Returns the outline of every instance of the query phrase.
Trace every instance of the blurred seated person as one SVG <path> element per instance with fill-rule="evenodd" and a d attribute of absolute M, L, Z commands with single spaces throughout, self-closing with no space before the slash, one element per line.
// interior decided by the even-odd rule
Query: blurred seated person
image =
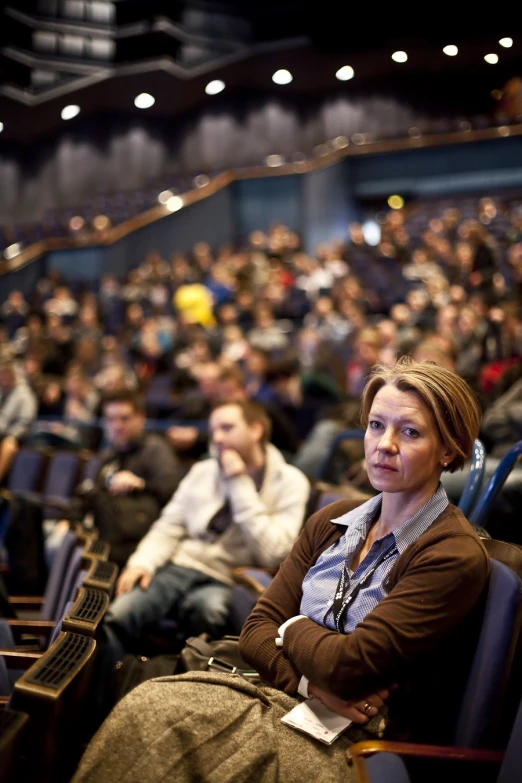
<path fill-rule="evenodd" d="M 212 456 L 194 465 L 185 477 L 158 519 L 130 558 L 118 581 L 116 599 L 109 609 L 105 625 L 113 651 L 118 658 L 127 649 L 137 649 L 145 627 L 169 615 L 178 619 L 187 636 L 207 632 L 216 637 L 224 632 L 228 615 L 233 568 L 244 565 L 278 566 L 288 553 L 301 528 L 309 489 L 308 482 L 301 472 L 286 463 L 276 448 L 270 444 L 270 423 L 264 411 L 253 402 L 217 403 L 210 416 L 209 425 Z"/>
<path fill-rule="evenodd" d="M 207 328 L 212 328 L 215 324 L 215 320 L 213 314 L 213 300 L 211 292 L 203 285 L 199 283 L 193 283 L 179 286 L 174 295 L 173 301 L 176 312 L 182 324 L 199 324 Z"/>
<path fill-rule="evenodd" d="M 36 448 L 48 447 L 55 448 L 90 448 L 92 441 L 92 428 L 84 426 L 95 422 L 99 399 L 99 395 L 91 381 L 84 375 L 80 367 L 73 364 L 68 370 L 62 390 L 60 379 L 44 381 L 42 385 L 38 414 L 61 418 L 49 422 L 38 421 L 30 437 L 29 444 Z"/>
<path fill-rule="evenodd" d="M 8 296 L 6 300 L 0 308 L 0 319 L 4 324 L 7 330 L 9 339 L 13 339 L 18 329 L 24 326 L 28 315 L 29 307 L 22 292 L 18 290 L 13 290 Z"/>
<path fill-rule="evenodd" d="M 192 367 L 190 375 L 195 379 L 197 385 L 194 391 L 188 390 L 180 402 L 176 410 L 176 418 L 182 421 L 195 422 L 204 420 L 205 426 L 199 427 L 191 423 L 175 425 L 166 430 L 166 436 L 174 449 L 185 456 L 197 459 L 207 452 L 208 446 L 208 432 L 206 424 L 214 402 L 218 397 L 220 366 L 215 362 L 209 361 Z"/>
<path fill-rule="evenodd" d="M 23 325 L 17 330 L 11 343 L 11 349 L 16 356 L 25 355 L 28 351 L 41 353 L 44 358 L 48 350 L 48 339 L 46 335 L 43 320 L 40 314 L 32 312 L 28 314 Z"/>
<path fill-rule="evenodd" d="M 168 355 L 173 346 L 172 335 L 157 322 L 156 318 L 147 318 L 142 324 L 139 330 L 134 336 L 131 343 L 131 352 L 134 356 L 139 375 L 143 378 L 151 377 L 156 372 L 165 372 L 169 368 Z"/>
<path fill-rule="evenodd" d="M 37 403 L 35 395 L 23 378 L 18 376 L 14 362 L 8 358 L 0 358 L 0 483 L 2 483 L 19 448 L 19 444 L 23 440 L 36 416 L 37 410 Z"/>
<path fill-rule="evenodd" d="M 266 370 L 270 361 L 269 354 L 261 349 L 250 346 L 245 358 L 244 362 L 245 384 L 249 398 L 261 399 L 259 395 L 265 385 L 265 380 Z"/>
<path fill-rule="evenodd" d="M 251 399 L 263 408 L 271 422 L 271 443 L 283 453 L 294 454 L 299 445 L 299 433 L 293 421 L 277 403 L 273 401 L 263 402 L 257 399 L 256 395 L 250 396 L 244 381 L 244 376 L 239 368 L 232 366 L 221 370 L 219 377 L 217 393 L 217 399 L 242 402 Z"/>
<path fill-rule="evenodd" d="M 317 362 L 315 366 L 302 373 L 298 356 L 290 352 L 279 358 L 270 361 L 265 374 L 265 387 L 258 393 L 256 400 L 265 404 L 277 405 L 296 425 L 300 440 L 306 438 L 318 417 L 329 405 L 338 403 L 343 396 L 332 374 Z"/>
<path fill-rule="evenodd" d="M 151 783 L 160 777 L 180 783 L 213 777 L 223 783 L 252 779 L 252 770 L 263 770 L 266 781 L 350 781 L 345 754 L 352 742 L 377 736 L 440 745 L 450 740 L 482 624 L 490 567 L 487 551 L 461 511 L 450 504 L 440 480 L 442 472 L 459 470 L 470 453 L 479 428 L 480 412 L 471 391 L 457 375 L 435 365 L 401 362 L 391 368 L 376 368 L 363 394 L 362 415 L 366 430 L 364 445 L 370 480 L 379 494 L 367 501 L 341 500 L 312 515 L 293 549 L 260 599 L 243 627 L 239 647 L 243 659 L 261 676 L 259 686 L 231 674 L 206 671 L 153 680 L 136 688 L 115 708 L 88 748 L 72 783 L 103 783 L 124 779 L 129 783 Z M 329 712 L 346 719 L 347 730 L 328 746 L 280 722 L 283 717 L 307 697 L 316 697 Z M 419 704 L 425 705 L 420 720 Z"/>
<path fill-rule="evenodd" d="M 94 483 L 84 482 L 79 489 L 81 501 L 78 515 L 82 516 L 86 513 L 92 514 L 92 522 L 98 529 L 102 538 L 111 544 L 110 559 L 122 567 L 175 491 L 181 477 L 181 469 L 167 442 L 161 435 L 145 432 L 145 419 L 144 402 L 137 393 L 127 390 L 121 390 L 106 395 L 102 402 L 103 424 L 108 447 L 103 453 L 100 470 Z M 65 526 L 59 527 L 62 533 Z"/>
<path fill-rule="evenodd" d="M 427 249 L 419 247 L 412 252 L 411 263 L 403 267 L 402 272 L 403 277 L 410 281 L 425 283 L 431 277 L 441 274 L 441 268 L 436 264 L 431 261 Z"/>
<path fill-rule="evenodd" d="M 346 319 L 334 309 L 334 302 L 330 296 L 323 295 L 318 298 L 314 304 L 312 312 L 305 316 L 303 323 L 304 327 L 316 331 L 322 340 L 336 342 L 343 340 L 350 331 L 350 325 Z"/>
<path fill-rule="evenodd" d="M 81 307 L 78 316 L 78 321 L 75 328 L 75 333 L 76 339 L 81 338 L 87 338 L 96 343 L 99 343 L 103 336 L 103 332 L 99 323 L 96 307 L 89 305 L 85 305 Z"/>
<path fill-rule="evenodd" d="M 79 309 L 79 305 L 72 295 L 70 291 L 66 286 L 61 285 L 56 287 L 53 296 L 43 303 L 43 309 L 47 316 L 52 315 L 56 315 L 63 319 L 70 321 L 77 315 Z"/>
<path fill-rule="evenodd" d="M 75 348 L 72 330 L 69 326 L 65 325 L 61 316 L 51 312 L 47 317 L 45 330 L 46 336 L 46 350 L 43 367 L 44 373 L 60 376 L 64 374 L 67 365 L 71 359 Z"/>
<path fill-rule="evenodd" d="M 232 364 L 244 361 L 249 353 L 250 347 L 241 329 L 238 325 L 231 324 L 224 327 L 222 333 L 221 356 L 224 361 Z"/>
<path fill-rule="evenodd" d="M 268 352 L 273 352 L 285 349 L 289 347 L 289 339 L 286 333 L 276 321 L 273 315 L 272 309 L 268 304 L 260 303 L 255 309 L 255 323 L 253 328 L 248 332 L 247 337 L 249 343 L 252 347 L 264 350 Z"/>
<path fill-rule="evenodd" d="M 362 329 L 356 336 L 354 342 L 354 353 L 352 359 L 348 362 L 346 377 L 346 388 L 347 392 L 350 397 L 358 397 L 362 392 L 366 384 L 367 378 L 373 366 L 378 363 L 381 346 L 381 336 L 377 328 L 367 327 Z"/>

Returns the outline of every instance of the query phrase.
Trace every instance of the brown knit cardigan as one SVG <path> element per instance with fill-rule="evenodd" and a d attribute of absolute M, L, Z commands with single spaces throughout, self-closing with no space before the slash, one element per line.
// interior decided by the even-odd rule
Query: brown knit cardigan
<path fill-rule="evenodd" d="M 330 522 L 358 506 L 361 501 L 347 500 L 336 502 L 317 512 L 309 519 L 292 551 L 248 618 L 240 638 L 241 655 L 271 684 L 290 694 L 295 694 L 301 675 L 325 690 L 347 700 L 362 698 L 396 682 L 400 687 L 389 699 L 390 720 L 388 736 L 413 738 L 419 741 L 442 742 L 449 740 L 456 716 L 456 711 L 479 633 L 490 569 L 488 556 L 479 539 L 461 512 L 451 504 L 415 542 L 406 549 L 393 566 L 389 580 L 389 593 L 351 634 L 334 633 L 308 619 L 302 619 L 286 628 L 283 648 L 276 647 L 277 628 L 286 620 L 299 614 L 304 576 L 320 555 L 345 533 L 346 527 Z"/>

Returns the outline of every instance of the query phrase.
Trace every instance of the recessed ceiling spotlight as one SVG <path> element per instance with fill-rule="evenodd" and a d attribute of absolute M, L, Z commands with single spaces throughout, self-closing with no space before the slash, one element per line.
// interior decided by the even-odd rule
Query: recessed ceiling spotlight
<path fill-rule="evenodd" d="M 153 106 L 155 102 L 155 98 L 151 95 L 147 93 L 142 93 L 135 97 L 134 104 L 138 109 L 147 109 Z"/>
<path fill-rule="evenodd" d="M 403 63 L 407 61 L 408 60 L 408 56 L 406 52 L 402 51 L 395 51 L 391 56 L 391 57 L 395 62 L 399 63 Z"/>
<path fill-rule="evenodd" d="M 288 84 L 293 80 L 293 76 L 288 70 L 284 69 L 279 69 L 273 74 L 272 78 L 273 82 L 279 85 L 284 85 Z"/>
<path fill-rule="evenodd" d="M 174 212 L 180 210 L 183 206 L 183 199 L 179 196 L 171 196 L 166 203 L 166 207 L 170 212 Z"/>
<path fill-rule="evenodd" d="M 504 37 L 499 40 L 499 44 L 505 48 L 511 48 L 513 45 L 513 39 L 509 37 Z"/>
<path fill-rule="evenodd" d="M 0 133 L 4 130 L 4 126 L 3 122 L 0 122 Z"/>
<path fill-rule="evenodd" d="M 212 80 L 206 85 L 205 90 L 206 94 L 211 95 L 215 95 L 223 91 L 225 87 L 225 82 L 221 80 Z"/>
<path fill-rule="evenodd" d="M 455 45 L 449 44 L 451 45 L 446 45 L 443 49 L 443 53 L 451 57 L 456 56 L 458 53 L 458 47 Z"/>
<path fill-rule="evenodd" d="M 66 121 L 72 119 L 77 116 L 80 112 L 80 107 L 77 105 L 67 105 L 62 109 L 61 114 L 61 118 Z"/>
<path fill-rule="evenodd" d="M 354 77 L 354 70 L 350 65 L 345 65 L 338 69 L 335 75 L 338 80 L 344 81 L 348 81 Z"/>
<path fill-rule="evenodd" d="M 497 64 L 499 59 L 498 55 L 495 53 L 489 53 L 484 56 L 484 60 L 489 64 Z"/>

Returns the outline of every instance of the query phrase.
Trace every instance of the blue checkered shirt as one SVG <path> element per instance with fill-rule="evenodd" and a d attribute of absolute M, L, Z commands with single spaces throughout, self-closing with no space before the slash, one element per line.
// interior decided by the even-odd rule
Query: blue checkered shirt
<path fill-rule="evenodd" d="M 353 572 L 349 572 L 349 565 L 366 539 L 373 521 L 379 516 L 382 499 L 382 493 L 346 514 L 331 521 L 347 527 L 346 531 L 333 545 L 323 552 L 304 578 L 300 614 L 331 630 L 336 630 L 332 607 L 342 568 L 346 566 L 344 598 L 358 584 L 377 561 L 390 549 L 392 554 L 379 564 L 371 578 L 360 590 L 355 599 L 349 606 L 343 621 L 345 633 L 351 633 L 387 594 L 387 581 L 392 568 L 397 559 L 434 521 L 449 504 L 445 489 L 440 485 L 433 496 L 419 511 L 396 530 L 375 541 L 364 559 Z"/>

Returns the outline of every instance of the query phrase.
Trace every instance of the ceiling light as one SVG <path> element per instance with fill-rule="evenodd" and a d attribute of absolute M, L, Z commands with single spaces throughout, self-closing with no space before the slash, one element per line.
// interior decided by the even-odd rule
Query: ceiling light
<path fill-rule="evenodd" d="M 4 129 L 4 125 L 3 122 L 0 122 L 0 131 L 1 133 Z"/>
<path fill-rule="evenodd" d="M 273 82 L 279 85 L 285 85 L 290 83 L 293 79 L 292 74 L 288 70 L 284 69 L 280 69 L 273 74 L 272 78 Z"/>
<path fill-rule="evenodd" d="M 484 60 L 489 64 L 497 64 L 499 59 L 498 55 L 495 53 L 490 53 L 484 56 Z"/>
<path fill-rule="evenodd" d="M 147 93 L 142 93 L 135 97 L 134 104 L 138 109 L 147 109 L 153 106 L 155 102 L 155 98 L 151 95 Z"/>
<path fill-rule="evenodd" d="M 406 52 L 402 51 L 395 51 L 391 56 L 391 57 L 395 62 L 399 63 L 403 63 L 407 61 L 408 60 L 408 56 Z"/>
<path fill-rule="evenodd" d="M 69 224 L 69 229 L 72 231 L 78 231 L 82 229 L 84 225 L 84 221 L 83 217 L 79 216 L 75 216 L 70 219 Z"/>
<path fill-rule="evenodd" d="M 458 47 L 455 45 L 450 45 L 452 44 L 445 46 L 443 49 L 443 53 L 447 55 L 452 57 L 457 55 L 458 53 Z"/>
<path fill-rule="evenodd" d="M 499 40 L 499 44 L 505 48 L 511 48 L 513 45 L 513 39 L 509 37 L 505 37 Z"/>
<path fill-rule="evenodd" d="M 61 118 L 66 121 L 71 119 L 77 116 L 80 111 L 80 107 L 77 105 L 68 105 L 63 108 L 61 112 Z"/>
<path fill-rule="evenodd" d="M 271 167 L 275 167 L 283 165 L 286 162 L 283 156 L 276 154 L 272 154 L 265 157 L 265 165 Z"/>
<path fill-rule="evenodd" d="M 389 197 L 387 202 L 390 208 L 396 210 L 401 209 L 404 205 L 404 199 L 400 195 L 394 194 Z"/>
<path fill-rule="evenodd" d="M 348 81 L 354 77 L 354 70 L 350 65 L 345 65 L 338 69 L 335 75 L 338 80 L 344 81 Z"/>
<path fill-rule="evenodd" d="M 160 204 L 166 204 L 170 198 L 172 198 L 174 194 L 171 190 L 164 190 L 166 191 L 162 191 L 158 196 L 158 199 L 157 199 Z"/>
<path fill-rule="evenodd" d="M 225 86 L 225 82 L 221 80 L 213 80 L 206 85 L 205 90 L 206 94 L 211 95 L 215 95 L 219 93 L 224 90 Z"/>
<path fill-rule="evenodd" d="M 110 227 L 110 219 L 105 215 L 101 214 L 96 216 L 93 220 L 93 224 L 94 228 L 98 231 L 104 231 Z"/>
<path fill-rule="evenodd" d="M 193 183 L 195 187 L 200 188 L 205 187 L 210 183 L 210 179 L 207 175 L 203 174 L 197 175 L 194 179 Z"/>
<path fill-rule="evenodd" d="M 17 256 L 21 252 L 22 248 L 22 242 L 12 244 L 4 249 L 4 255 L 5 259 L 10 260 Z"/>
<path fill-rule="evenodd" d="M 342 149 L 348 146 L 349 144 L 349 139 L 345 136 L 341 135 L 343 136 L 339 136 L 332 140 L 332 146 L 336 149 Z"/>
<path fill-rule="evenodd" d="M 183 206 L 183 199 L 179 196 L 171 196 L 166 203 L 166 207 L 170 212 L 174 212 L 180 210 Z"/>

